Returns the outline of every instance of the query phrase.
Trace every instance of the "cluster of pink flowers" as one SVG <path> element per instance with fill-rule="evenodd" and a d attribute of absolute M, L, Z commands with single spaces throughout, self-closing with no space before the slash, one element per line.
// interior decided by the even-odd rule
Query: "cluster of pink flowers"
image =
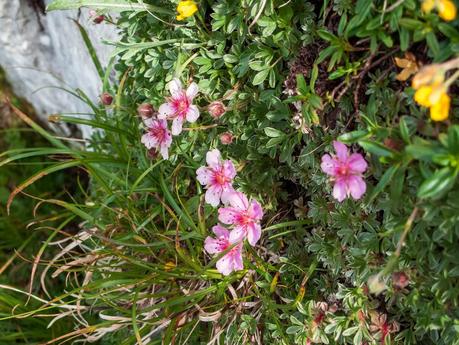
<path fill-rule="evenodd" d="M 263 211 L 261 205 L 255 200 L 250 201 L 245 194 L 234 190 L 232 183 L 236 175 L 236 169 L 231 161 L 222 159 L 219 150 L 215 149 L 208 152 L 206 156 L 207 166 L 200 167 L 197 171 L 197 179 L 206 189 L 205 199 L 207 203 L 216 208 L 221 202 L 224 205 L 218 209 L 218 220 L 222 223 L 233 227 L 229 230 L 219 224 L 213 227 L 215 238 L 209 236 L 205 240 L 205 250 L 210 254 L 218 254 L 223 252 L 233 246 L 222 258 L 218 260 L 216 266 L 218 271 L 224 275 L 229 275 L 231 272 L 243 269 L 242 254 L 242 243 L 246 238 L 249 244 L 253 246 L 257 243 L 261 236 L 261 227 L 260 222 L 263 216 Z"/>
<path fill-rule="evenodd" d="M 366 191 L 366 184 L 361 175 L 366 171 L 368 165 L 362 155 L 358 153 L 349 154 L 348 148 L 342 143 L 334 140 L 333 145 L 336 151 L 336 155 L 325 154 L 322 158 L 321 167 L 322 171 L 329 175 L 334 183 L 333 193 L 333 197 L 340 202 L 351 196 L 356 200 L 360 199 Z"/>
<path fill-rule="evenodd" d="M 154 149 L 160 152 L 164 159 L 169 159 L 168 151 L 172 141 L 172 135 L 179 135 L 182 131 L 182 127 L 185 120 L 191 123 L 195 122 L 199 117 L 200 113 L 198 107 L 192 103 L 199 90 L 197 84 L 192 82 L 185 91 L 179 79 L 173 79 L 169 84 L 169 88 L 171 95 L 164 104 L 159 107 L 158 116 L 147 117 L 143 116 L 143 121 L 146 128 L 146 133 L 142 136 L 141 141 L 148 149 Z M 172 129 L 170 132 L 168 128 L 167 120 L 172 120 Z M 142 109 L 143 113 L 146 110 Z"/>

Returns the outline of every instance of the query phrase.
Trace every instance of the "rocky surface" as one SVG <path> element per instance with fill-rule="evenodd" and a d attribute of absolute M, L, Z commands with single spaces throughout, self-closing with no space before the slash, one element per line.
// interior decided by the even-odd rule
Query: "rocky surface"
<path fill-rule="evenodd" d="M 8 80 L 11 84 L 16 94 L 28 100 L 34 107 L 40 118 L 46 120 L 48 115 L 58 113 L 84 113 L 89 111 L 87 105 L 60 88 L 65 88 L 71 90 L 80 89 L 96 102 L 101 90 L 101 83 L 97 73 L 76 25 L 71 19 L 77 20 L 85 27 L 103 65 L 107 63 L 114 48 L 102 43 L 102 39 L 114 41 L 118 38 L 114 26 L 104 23 L 95 25 L 90 18 L 88 10 L 76 11 L 57 11 L 44 14 L 43 9 L 46 1 L 40 0 L 0 0 L 0 65 L 5 71 Z M 90 133 L 89 128 L 80 128 L 86 138 Z"/>

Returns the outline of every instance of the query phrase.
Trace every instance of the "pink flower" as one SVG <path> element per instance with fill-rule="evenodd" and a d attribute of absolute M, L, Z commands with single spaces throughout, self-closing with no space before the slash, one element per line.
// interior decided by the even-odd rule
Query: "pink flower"
<path fill-rule="evenodd" d="M 168 149 L 172 142 L 172 135 L 168 129 L 166 120 L 160 120 L 153 118 L 144 119 L 144 123 L 147 128 L 147 132 L 142 136 L 141 141 L 146 147 L 148 150 L 153 148 L 159 151 L 164 159 L 168 159 Z"/>
<path fill-rule="evenodd" d="M 247 237 L 248 241 L 252 246 L 255 245 L 261 236 L 261 230 L 260 221 L 263 216 L 263 211 L 260 205 L 257 201 L 253 200 L 249 203 L 246 195 L 240 192 L 233 192 L 227 196 L 230 207 L 223 207 L 218 210 L 219 215 L 218 218 L 222 223 L 234 225 L 234 228 L 230 235 L 230 241 L 237 241 Z"/>
<path fill-rule="evenodd" d="M 196 83 L 191 83 L 186 91 L 182 89 L 182 85 L 179 79 L 173 79 L 169 84 L 169 88 L 171 95 L 171 97 L 167 99 L 167 102 L 161 105 L 158 110 L 158 119 L 173 119 L 172 128 L 172 134 L 175 135 L 181 134 L 183 122 L 186 120 L 191 123 L 195 122 L 198 118 L 200 114 L 198 107 L 192 104 L 192 102 L 198 92 L 198 87 Z"/>
<path fill-rule="evenodd" d="M 228 194 L 234 192 L 232 185 L 233 180 L 236 175 L 236 171 L 233 163 L 229 160 L 222 160 L 221 155 L 218 149 L 215 149 L 207 152 L 206 157 L 207 167 L 203 166 L 196 170 L 198 180 L 207 190 L 205 196 L 205 201 L 214 207 L 218 206 L 221 200 L 225 204 Z"/>
<path fill-rule="evenodd" d="M 225 251 L 228 247 L 237 241 L 230 241 L 230 234 L 228 230 L 220 225 L 215 225 L 212 229 L 217 238 L 207 237 L 205 240 L 204 247 L 206 251 L 210 254 L 217 254 Z M 243 270 L 242 253 L 242 242 L 234 247 L 220 259 L 217 261 L 216 266 L 217 270 L 224 275 L 229 275 L 232 271 Z"/>
<path fill-rule="evenodd" d="M 322 157 L 321 170 L 331 177 L 334 182 L 333 195 L 334 198 L 341 202 L 346 198 L 350 196 L 356 200 L 360 199 L 366 190 L 366 184 L 362 177 L 362 173 L 367 169 L 367 163 L 361 154 L 357 153 L 349 154 L 347 147 L 342 143 L 334 140 L 333 145 L 337 154 L 332 156 L 326 154 Z"/>

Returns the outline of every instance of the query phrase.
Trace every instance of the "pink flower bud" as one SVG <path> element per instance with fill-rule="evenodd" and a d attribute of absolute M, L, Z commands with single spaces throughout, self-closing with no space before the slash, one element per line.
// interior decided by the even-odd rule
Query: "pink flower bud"
<path fill-rule="evenodd" d="M 220 101 L 215 101 L 211 103 L 210 103 L 208 107 L 208 112 L 209 110 L 210 115 L 216 119 L 220 117 L 226 112 L 226 108 L 224 104 Z"/>
<path fill-rule="evenodd" d="M 90 11 L 89 9 L 89 15 L 90 17 L 94 17 L 97 16 L 97 12 L 95 10 L 91 9 Z"/>
<path fill-rule="evenodd" d="M 232 134 L 233 133 L 227 132 L 220 134 L 220 140 L 223 145 L 228 145 L 232 143 L 234 138 Z"/>
<path fill-rule="evenodd" d="M 101 94 L 100 97 L 102 104 L 107 106 L 112 104 L 113 100 L 113 96 L 106 92 L 105 92 Z"/>
<path fill-rule="evenodd" d="M 101 15 L 97 16 L 93 18 L 93 22 L 96 24 L 100 24 L 101 23 L 105 20 L 105 16 L 104 15 Z"/>
<path fill-rule="evenodd" d="M 139 115 L 143 118 L 149 118 L 153 116 L 154 112 L 154 110 L 151 104 L 147 103 L 142 103 L 144 104 L 139 105 L 137 109 Z"/>
<path fill-rule="evenodd" d="M 392 279 L 394 288 L 399 289 L 399 290 L 404 288 L 409 285 L 409 278 L 406 273 L 402 272 L 394 272 L 392 275 Z"/>

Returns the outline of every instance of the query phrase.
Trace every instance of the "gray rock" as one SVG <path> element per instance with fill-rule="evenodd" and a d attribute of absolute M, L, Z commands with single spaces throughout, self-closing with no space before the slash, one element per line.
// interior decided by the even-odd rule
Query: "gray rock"
<path fill-rule="evenodd" d="M 98 103 L 98 97 L 101 92 L 101 82 L 77 27 L 71 19 L 76 19 L 85 27 L 101 61 L 102 65 L 106 66 L 114 48 L 102 43 L 102 39 L 113 41 L 117 41 L 117 34 L 114 25 L 103 23 L 96 25 L 91 21 L 87 8 L 80 11 L 56 11 L 45 14 L 41 11 L 40 4 L 41 0 L 0 0 L 0 66 L 5 70 L 7 78 L 17 95 L 27 99 L 34 107 L 40 118 L 47 122 L 47 115 L 59 113 L 87 113 L 91 111 L 85 103 L 59 88 L 64 88 L 71 90 L 80 89 L 94 101 Z M 89 128 L 81 128 L 84 138 L 91 134 Z M 68 134 L 68 130 L 62 127 L 63 131 Z"/>

